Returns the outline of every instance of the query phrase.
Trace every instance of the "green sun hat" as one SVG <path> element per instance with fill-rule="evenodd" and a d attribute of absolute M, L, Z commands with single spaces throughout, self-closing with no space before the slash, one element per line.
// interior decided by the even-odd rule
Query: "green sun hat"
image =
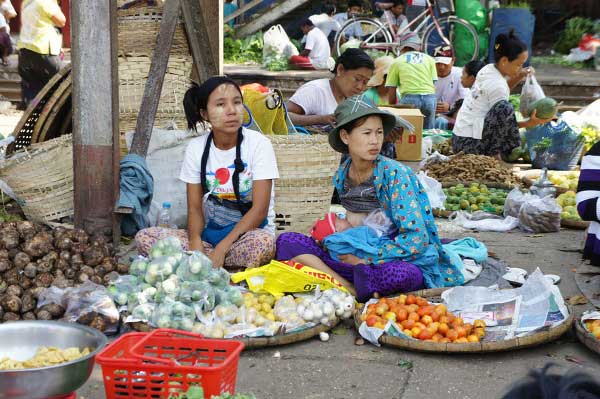
<path fill-rule="evenodd" d="M 396 125 L 396 117 L 392 114 L 386 111 L 378 109 L 367 99 L 361 95 L 357 95 L 349 98 L 338 105 L 335 111 L 336 127 L 329 132 L 329 145 L 336 151 L 342 153 L 348 153 L 348 146 L 340 139 L 340 131 L 344 126 L 357 119 L 367 116 L 376 115 L 381 117 L 383 125 L 384 133 L 386 136 L 393 130 Z"/>

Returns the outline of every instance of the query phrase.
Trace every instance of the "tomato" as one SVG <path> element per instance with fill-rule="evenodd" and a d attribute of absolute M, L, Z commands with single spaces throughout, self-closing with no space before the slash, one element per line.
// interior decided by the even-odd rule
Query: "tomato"
<path fill-rule="evenodd" d="M 396 311 L 396 320 L 400 322 L 407 320 L 408 316 L 408 313 L 406 309 L 400 309 Z"/>
<path fill-rule="evenodd" d="M 421 320 L 422 323 L 427 326 L 433 322 L 432 317 L 428 315 L 426 315 L 422 317 Z"/>
<path fill-rule="evenodd" d="M 411 305 L 416 303 L 416 297 L 414 295 L 410 294 L 409 294 L 406 299 L 406 303 L 407 305 Z"/>

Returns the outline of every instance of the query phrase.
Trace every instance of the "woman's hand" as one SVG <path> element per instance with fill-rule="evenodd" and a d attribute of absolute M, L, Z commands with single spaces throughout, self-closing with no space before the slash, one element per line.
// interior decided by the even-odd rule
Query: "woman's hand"
<path fill-rule="evenodd" d="M 339 259 L 344 263 L 346 263 L 352 265 L 365 264 L 364 260 L 359 258 L 352 254 L 347 254 L 343 255 L 339 255 Z"/>
<path fill-rule="evenodd" d="M 525 126 L 523 127 L 529 128 L 544 124 L 553 120 L 554 116 L 550 118 L 546 119 L 543 119 L 537 118 L 536 114 L 537 110 L 534 110 L 530 116 L 528 120 L 524 121 L 525 122 Z"/>
<path fill-rule="evenodd" d="M 189 240 L 189 250 L 192 251 L 199 251 L 203 253 L 204 253 L 204 246 L 202 241 L 200 237 L 196 237 Z"/>
<path fill-rule="evenodd" d="M 209 259 L 212 261 L 213 267 L 214 268 L 219 268 L 223 267 L 226 253 L 218 244 L 213 251 L 208 255 Z"/>
<path fill-rule="evenodd" d="M 450 108 L 450 104 L 446 102 L 441 102 L 441 101 L 437 103 L 436 108 L 436 113 L 444 113 L 448 112 Z"/>
<path fill-rule="evenodd" d="M 333 127 L 335 127 L 336 123 L 336 119 L 334 114 L 329 114 L 331 115 L 325 115 L 321 116 L 319 123 L 330 125 Z"/>

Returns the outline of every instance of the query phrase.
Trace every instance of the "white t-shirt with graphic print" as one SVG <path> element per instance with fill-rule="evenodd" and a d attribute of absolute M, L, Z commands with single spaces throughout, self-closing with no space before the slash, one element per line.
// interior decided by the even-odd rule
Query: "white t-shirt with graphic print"
<path fill-rule="evenodd" d="M 241 147 L 241 156 L 245 169 L 239 176 L 239 191 L 242 202 L 252 202 L 253 180 L 270 180 L 279 178 L 275 154 L 270 140 L 262 134 L 253 130 L 243 128 L 243 139 Z M 223 200 L 236 201 L 232 180 L 235 168 L 234 164 L 236 153 L 236 147 L 226 150 L 219 150 L 212 141 L 206 168 L 206 185 L 213 194 Z M 187 147 L 179 179 L 190 184 L 201 184 L 201 165 L 202 157 L 207 140 L 209 134 L 205 134 L 190 141 Z M 268 214 L 268 222 L 264 229 L 274 234 L 275 230 L 274 221 L 275 217 L 274 206 L 274 186 L 273 184 Z"/>

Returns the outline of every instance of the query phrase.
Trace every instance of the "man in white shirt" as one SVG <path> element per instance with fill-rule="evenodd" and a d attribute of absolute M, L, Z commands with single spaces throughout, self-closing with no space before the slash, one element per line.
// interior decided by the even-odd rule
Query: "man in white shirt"
<path fill-rule="evenodd" d="M 327 37 L 320 29 L 316 28 L 310 19 L 307 19 L 302 23 L 301 28 L 302 32 L 306 35 L 306 40 L 304 50 L 297 56 L 292 56 L 290 59 L 290 63 L 294 66 L 300 69 L 329 69 L 330 47 Z"/>
<path fill-rule="evenodd" d="M 336 9 L 334 5 L 330 4 L 325 4 L 322 9 L 322 13 L 310 16 L 309 18 L 314 25 L 323 32 L 328 39 L 331 47 L 336 32 L 341 28 L 341 26 L 338 21 L 337 21 L 332 17 L 335 15 Z"/>
<path fill-rule="evenodd" d="M 435 83 L 437 102 L 436 113 L 444 113 L 448 112 L 454 103 L 459 100 L 464 98 L 469 90 L 463 87 L 461 81 L 462 69 L 458 67 L 454 67 L 455 60 L 453 51 L 451 47 L 444 45 L 436 48 L 433 55 L 435 60 L 438 79 Z"/>

